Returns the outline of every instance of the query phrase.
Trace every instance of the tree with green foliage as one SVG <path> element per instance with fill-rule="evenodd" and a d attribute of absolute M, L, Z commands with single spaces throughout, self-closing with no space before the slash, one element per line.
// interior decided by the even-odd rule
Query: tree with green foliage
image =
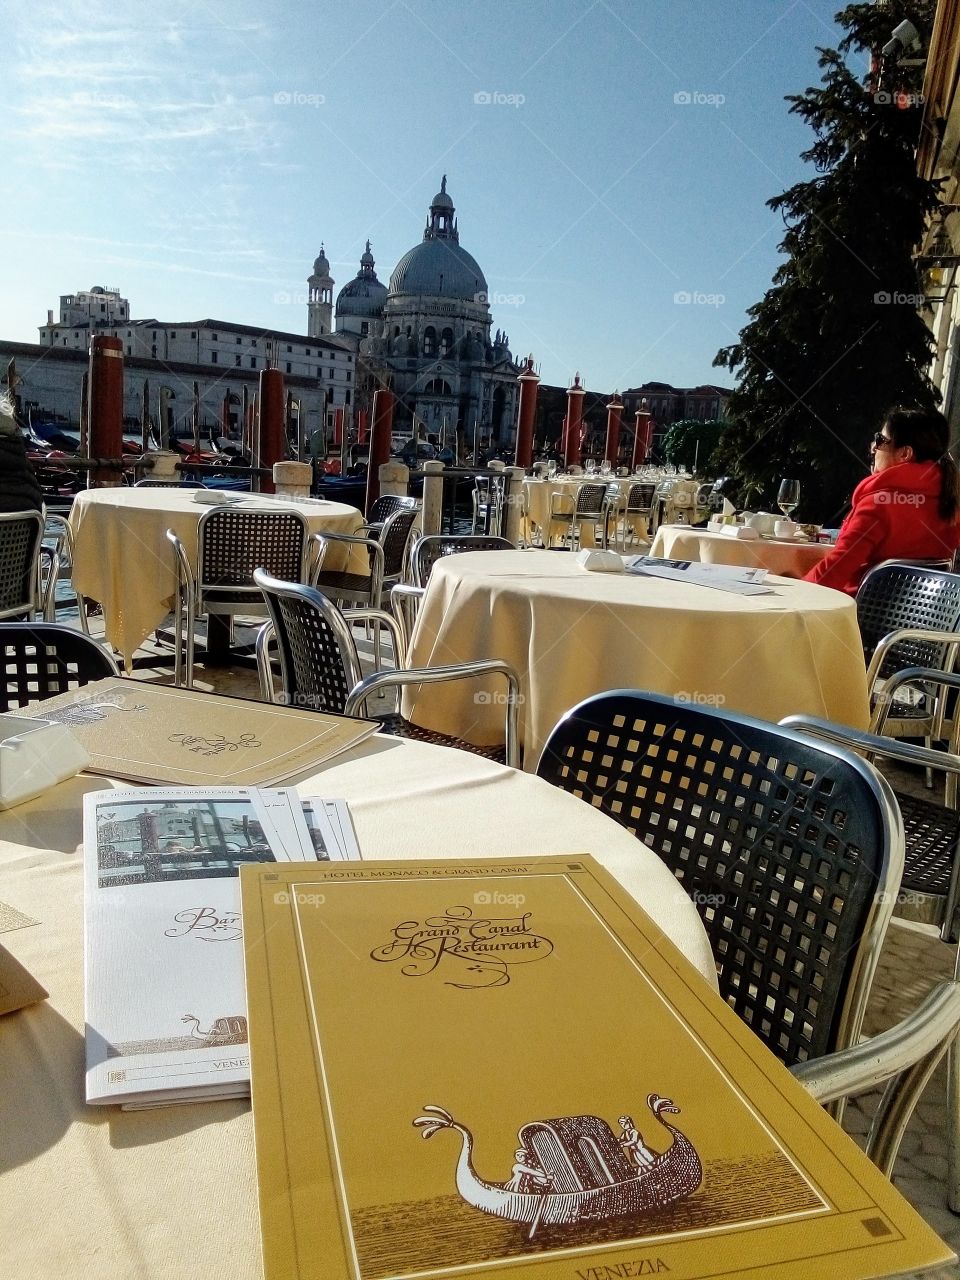
<path fill-rule="evenodd" d="M 903 18 L 911 21 L 928 41 L 936 0 L 849 4 L 834 19 L 846 33 L 837 50 L 819 49 L 822 85 L 788 97 L 790 108 L 813 128 L 817 140 L 801 157 L 816 167 L 816 175 L 768 201 L 787 226 L 780 248 L 785 257 L 763 299 L 748 310 L 749 320 L 735 344 L 720 351 L 713 362 L 736 373 L 739 382 L 727 405 L 728 422 L 714 464 L 759 487 L 768 506 L 781 476 L 797 477 L 802 484 L 801 518 L 827 520 L 838 513 L 869 468 L 869 442 L 887 408 L 897 403 L 934 407 L 939 397 L 927 374 L 933 338 L 921 314 L 922 286 L 914 256 L 931 213 L 938 207 L 937 184 L 919 178 L 914 155 L 920 128 L 922 68 L 875 55 L 870 73 L 860 80 L 848 64 L 882 48 Z"/>
<path fill-rule="evenodd" d="M 722 421 L 693 419 L 685 419 L 673 423 L 663 436 L 662 445 L 667 462 L 691 470 L 695 467 L 698 474 L 712 476 L 717 472 L 713 455 L 719 443 L 722 431 L 726 424 Z"/>

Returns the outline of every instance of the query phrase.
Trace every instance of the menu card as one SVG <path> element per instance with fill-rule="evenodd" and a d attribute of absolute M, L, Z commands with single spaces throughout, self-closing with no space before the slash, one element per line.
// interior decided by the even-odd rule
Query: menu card
<path fill-rule="evenodd" d="M 241 875 L 254 1110 L 265 1280 L 412 1280 L 456 1276 L 508 1280 L 600 1280 L 643 1275 L 799 1280 L 815 1273 L 845 1280 L 896 1274 L 949 1260 L 951 1251 L 687 962 L 621 887 L 588 857 L 379 863 L 243 868 Z"/>
<path fill-rule="evenodd" d="M 111 678 L 93 683 L 28 709 L 29 715 L 66 724 L 89 755 L 88 771 L 136 781 L 207 786 L 222 784 L 252 786 L 269 785 L 314 768 L 359 743 L 379 728 L 375 722 L 127 679 Z"/>

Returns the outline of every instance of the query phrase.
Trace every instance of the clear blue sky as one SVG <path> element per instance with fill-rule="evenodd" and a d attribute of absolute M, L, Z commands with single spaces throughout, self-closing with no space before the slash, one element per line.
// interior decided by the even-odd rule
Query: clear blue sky
<path fill-rule="evenodd" d="M 799 155 L 812 136 L 788 110 L 782 96 L 818 82 L 816 45 L 836 45 L 838 0 L 404 0 L 162 0 L 5 0 L 5 184 L 0 230 L 6 250 L 0 296 L 0 337 L 31 342 L 61 294 L 98 284 L 120 287 L 136 317 L 182 320 L 209 317 L 305 332 L 305 279 L 323 240 L 339 290 L 355 273 L 368 235 L 384 283 L 401 255 L 420 240 L 428 204 L 446 172 L 463 243 L 485 270 L 495 326 L 507 330 L 515 355 L 533 353 L 547 382 L 566 384 L 578 369 L 591 390 L 623 389 L 653 378 L 683 386 L 730 379 L 711 365 L 716 349 L 736 339 L 748 308 L 769 287 L 783 227 L 763 202 L 803 175 Z"/>

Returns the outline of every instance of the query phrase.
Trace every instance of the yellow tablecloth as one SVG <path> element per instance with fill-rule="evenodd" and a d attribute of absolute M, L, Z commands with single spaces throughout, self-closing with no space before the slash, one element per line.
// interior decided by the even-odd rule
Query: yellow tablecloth
<path fill-rule="evenodd" d="M 522 682 L 521 728 L 525 769 L 534 770 L 549 732 L 564 712 L 591 694 L 618 687 L 645 689 L 774 721 L 792 713 L 806 712 L 865 729 L 869 719 L 865 668 L 853 600 L 841 593 L 799 581 L 772 578 L 773 594 L 742 596 L 681 582 L 619 574 L 587 573 L 568 552 L 526 551 L 472 553 L 445 558 L 433 567 L 411 642 L 409 666 L 434 666 L 483 658 L 502 658 L 516 667 Z M 485 746 L 503 740 L 503 682 L 461 682 L 424 688 L 404 701 L 405 712 L 420 724 Z"/>
<path fill-rule="evenodd" d="M 234 1280 L 259 1280 L 261 1273 L 253 1131 L 248 1102 L 201 1103 L 136 1112 L 84 1105 L 81 794 L 108 785 L 104 778 L 76 778 L 35 802 L 0 815 L 0 899 L 40 923 L 0 935 L 3 944 L 49 989 L 49 1001 L 0 1019 L 0 1169 L 4 1174 L 0 1206 L 0 1276 L 13 1280 L 187 1280 L 208 1276 Z M 541 782 L 461 752 L 375 737 L 300 786 L 301 794 L 348 798 L 361 848 L 368 858 L 517 856 L 591 852 L 620 879 L 701 972 L 716 981 L 709 946 L 695 910 L 663 864 L 624 830 L 587 805 Z"/>
<path fill-rule="evenodd" d="M 807 542 L 770 539 L 739 539 L 707 530 L 681 525 L 663 525 L 657 530 L 649 555 L 710 563 L 764 567 L 774 573 L 801 578 L 831 550 L 830 545 Z"/>
<path fill-rule="evenodd" d="M 197 559 L 199 517 L 211 507 L 193 501 L 194 490 L 154 487 L 135 488 L 119 487 L 84 491 L 76 496 L 69 516 L 75 543 L 73 580 L 76 591 L 99 602 L 103 606 L 106 638 L 123 656 L 128 667 L 137 648 L 162 621 L 173 604 L 176 588 L 175 552 L 164 534 L 171 527 L 181 540 L 192 563 Z M 355 533 L 364 519 L 355 508 L 335 502 L 285 502 L 253 494 L 243 505 L 299 510 L 306 517 L 310 532 Z M 369 565 L 363 547 L 350 548 L 349 571 L 366 574 Z M 326 564 L 333 569 L 347 567 L 348 557 L 340 547 L 331 547 Z"/>

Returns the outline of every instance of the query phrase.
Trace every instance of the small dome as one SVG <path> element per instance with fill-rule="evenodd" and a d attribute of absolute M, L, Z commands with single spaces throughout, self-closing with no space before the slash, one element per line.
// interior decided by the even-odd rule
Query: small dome
<path fill-rule="evenodd" d="M 322 243 L 320 254 L 315 260 L 313 269 L 313 273 L 318 276 L 325 276 L 330 274 L 330 265 L 325 253 L 323 244 Z"/>
<path fill-rule="evenodd" d="M 446 175 L 443 175 L 440 192 L 435 195 L 431 203 L 431 209 L 447 209 L 453 212 L 454 206 L 451 198 L 446 191 Z"/>
<path fill-rule="evenodd" d="M 336 302 L 336 316 L 358 316 L 367 317 L 381 314 L 388 292 L 386 286 L 376 278 L 369 279 L 358 276 L 345 285 L 338 295 Z"/>
<path fill-rule="evenodd" d="M 387 288 L 378 279 L 375 272 L 375 263 L 371 250 L 370 241 L 367 239 L 365 250 L 360 259 L 360 270 L 355 278 L 347 283 L 338 295 L 336 303 L 336 317 L 349 316 L 369 317 L 381 315 L 387 295 Z"/>

